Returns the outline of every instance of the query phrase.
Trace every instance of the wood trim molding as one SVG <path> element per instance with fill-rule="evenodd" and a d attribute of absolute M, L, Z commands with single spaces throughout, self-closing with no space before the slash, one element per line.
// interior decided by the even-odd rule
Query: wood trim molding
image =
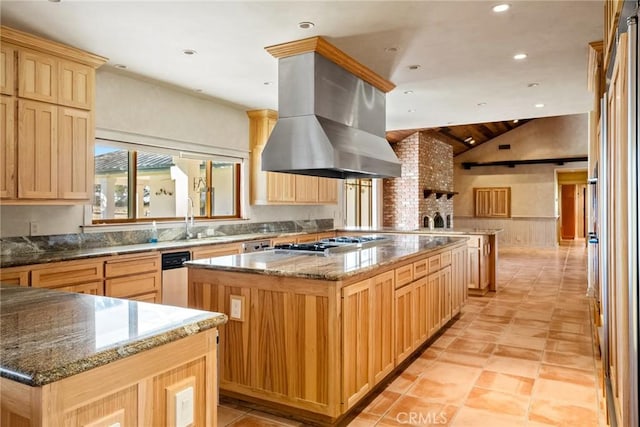
<path fill-rule="evenodd" d="M 282 58 L 305 53 L 314 52 L 319 54 L 380 90 L 386 93 L 394 89 L 396 85 L 379 75 L 350 56 L 332 44 L 322 37 L 318 36 L 308 38 L 266 47 L 264 49 L 276 58 Z"/>
<path fill-rule="evenodd" d="M 0 38 L 3 43 L 8 43 L 27 48 L 34 49 L 66 59 L 87 65 L 96 69 L 108 61 L 108 58 L 84 51 L 67 45 L 42 38 L 11 28 L 4 26 L 0 26 Z"/>
<path fill-rule="evenodd" d="M 259 110 L 250 110 L 246 111 L 247 116 L 250 118 L 266 118 L 277 119 L 278 115 L 277 111 L 268 109 L 263 109 Z"/>

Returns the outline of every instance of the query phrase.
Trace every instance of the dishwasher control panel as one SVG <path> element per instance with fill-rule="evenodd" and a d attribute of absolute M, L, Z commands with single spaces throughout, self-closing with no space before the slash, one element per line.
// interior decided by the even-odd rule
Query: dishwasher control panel
<path fill-rule="evenodd" d="M 162 253 L 162 270 L 167 270 L 179 268 L 182 268 L 184 263 L 191 260 L 191 255 L 189 251 L 179 251 L 181 252 Z"/>

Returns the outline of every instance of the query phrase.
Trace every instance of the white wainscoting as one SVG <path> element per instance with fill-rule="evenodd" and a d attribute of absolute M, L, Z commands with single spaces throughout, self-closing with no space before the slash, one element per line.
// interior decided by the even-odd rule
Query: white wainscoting
<path fill-rule="evenodd" d="M 501 219 L 454 216 L 454 228 L 503 229 L 498 235 L 499 246 L 543 247 L 557 247 L 557 217 L 516 217 Z"/>

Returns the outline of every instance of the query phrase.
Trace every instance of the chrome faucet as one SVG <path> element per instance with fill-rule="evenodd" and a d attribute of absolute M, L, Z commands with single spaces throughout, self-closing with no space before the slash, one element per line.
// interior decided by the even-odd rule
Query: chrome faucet
<path fill-rule="evenodd" d="M 193 217 L 194 205 L 193 200 L 187 195 L 187 208 L 185 214 L 186 236 L 187 240 L 193 237 L 192 228 L 194 224 L 194 215 Z"/>

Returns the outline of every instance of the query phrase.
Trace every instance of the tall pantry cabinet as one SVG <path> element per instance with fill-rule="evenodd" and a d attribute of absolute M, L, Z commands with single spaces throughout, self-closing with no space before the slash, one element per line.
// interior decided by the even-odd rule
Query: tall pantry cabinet
<path fill-rule="evenodd" d="M 94 136 L 95 70 L 105 62 L 105 58 L 3 26 L 0 29 L 0 122 L 2 126 L 0 137 L 0 162 L 2 169 L 0 176 L 0 196 L 3 204 L 58 204 L 89 203 L 93 194 L 94 156 Z"/>

